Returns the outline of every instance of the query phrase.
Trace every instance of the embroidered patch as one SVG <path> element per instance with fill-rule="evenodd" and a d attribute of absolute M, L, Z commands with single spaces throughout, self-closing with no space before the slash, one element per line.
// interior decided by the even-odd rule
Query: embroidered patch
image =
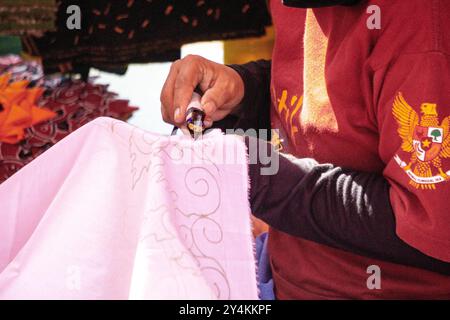
<path fill-rule="evenodd" d="M 397 163 L 406 173 L 410 179 L 410 184 L 416 188 L 427 189 L 436 189 L 436 184 L 446 181 L 450 179 L 450 170 L 446 172 L 442 169 L 442 158 L 450 158 L 450 116 L 445 117 L 440 125 L 438 117 L 437 104 L 431 103 L 423 103 L 420 108 L 421 116 L 408 104 L 400 92 L 394 100 L 393 109 L 393 115 L 398 124 L 398 134 L 403 141 L 401 146 L 402 150 L 412 154 L 408 163 L 404 162 L 398 154 L 394 158 Z"/>

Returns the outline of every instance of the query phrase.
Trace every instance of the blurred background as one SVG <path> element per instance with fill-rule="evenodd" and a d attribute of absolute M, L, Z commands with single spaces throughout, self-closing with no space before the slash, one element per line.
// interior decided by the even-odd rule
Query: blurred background
<path fill-rule="evenodd" d="M 98 78 L 97 83 L 109 84 L 109 89 L 119 94 L 120 97 L 129 100 L 131 105 L 139 106 L 139 110 L 135 111 L 128 121 L 129 123 L 153 132 L 163 134 L 170 134 L 173 126 L 163 122 L 161 116 L 159 95 L 170 68 L 171 62 L 166 62 L 162 63 L 134 64 L 129 65 L 126 73 L 122 76 L 113 74 L 96 69 L 90 70 L 90 75 Z M 195 54 L 200 55 L 210 60 L 220 63 L 224 63 L 224 46 L 222 41 L 212 41 L 184 45 L 181 49 L 181 58 L 189 54 Z"/>

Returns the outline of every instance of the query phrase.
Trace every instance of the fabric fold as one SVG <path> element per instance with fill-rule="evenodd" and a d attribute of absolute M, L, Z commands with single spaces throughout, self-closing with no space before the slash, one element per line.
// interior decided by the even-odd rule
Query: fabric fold
<path fill-rule="evenodd" d="M 248 183 L 245 145 L 240 138 L 212 132 L 199 141 L 194 141 L 187 137 L 166 137 L 149 133 L 120 121 L 99 117 L 68 136 L 30 163 L 0 186 L 0 200 L 2 204 L 0 232 L 0 299 L 257 299 L 257 291 L 249 206 L 247 196 Z"/>

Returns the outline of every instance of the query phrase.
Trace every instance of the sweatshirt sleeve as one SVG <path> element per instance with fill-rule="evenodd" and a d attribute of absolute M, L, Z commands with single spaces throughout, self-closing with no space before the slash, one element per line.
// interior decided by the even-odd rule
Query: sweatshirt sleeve
<path fill-rule="evenodd" d="M 252 213 L 273 227 L 285 233 L 350 252 L 369 257 L 424 269 L 443 274 L 450 275 L 450 264 L 431 257 L 402 241 L 396 234 L 396 220 L 390 204 L 389 193 L 390 187 L 388 182 L 382 175 L 349 170 L 328 164 L 320 164 L 312 159 L 300 159 L 274 151 L 270 144 L 252 137 L 245 137 L 249 154 L 249 173 L 251 185 L 250 198 Z M 263 162 L 252 156 L 256 147 L 259 153 L 270 154 Z M 278 168 L 276 174 L 266 174 L 273 170 Z"/>
<path fill-rule="evenodd" d="M 270 129 L 270 90 L 271 68 L 271 61 L 265 60 L 259 60 L 240 65 L 227 65 L 236 71 L 240 75 L 243 80 L 245 89 L 244 93 L 244 97 L 235 113 L 220 121 L 214 123 L 213 127 L 222 129 L 224 131 L 227 129 Z"/>
<path fill-rule="evenodd" d="M 375 94 L 375 111 L 380 134 L 379 153 L 386 165 L 384 175 L 390 184 L 390 199 L 396 220 L 396 232 L 401 239 L 425 254 L 450 263 L 450 183 L 449 179 L 450 173 L 450 56 L 438 50 L 424 53 L 410 54 L 403 54 L 384 69 L 378 70 L 375 75 L 375 88 L 380 88 Z"/>

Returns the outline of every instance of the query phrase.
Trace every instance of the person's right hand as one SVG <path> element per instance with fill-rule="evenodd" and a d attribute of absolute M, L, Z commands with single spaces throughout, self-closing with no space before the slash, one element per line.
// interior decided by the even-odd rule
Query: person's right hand
<path fill-rule="evenodd" d="M 179 126 L 184 124 L 186 110 L 195 89 L 198 85 L 203 93 L 201 104 L 206 115 L 205 120 L 205 126 L 210 127 L 213 121 L 217 121 L 222 119 L 235 110 L 244 96 L 244 84 L 242 79 L 238 73 L 230 67 L 210 61 L 202 57 L 193 55 L 190 55 L 182 59 L 175 61 L 172 65 L 168 76 L 163 87 L 161 94 L 161 109 L 163 121 Z"/>

